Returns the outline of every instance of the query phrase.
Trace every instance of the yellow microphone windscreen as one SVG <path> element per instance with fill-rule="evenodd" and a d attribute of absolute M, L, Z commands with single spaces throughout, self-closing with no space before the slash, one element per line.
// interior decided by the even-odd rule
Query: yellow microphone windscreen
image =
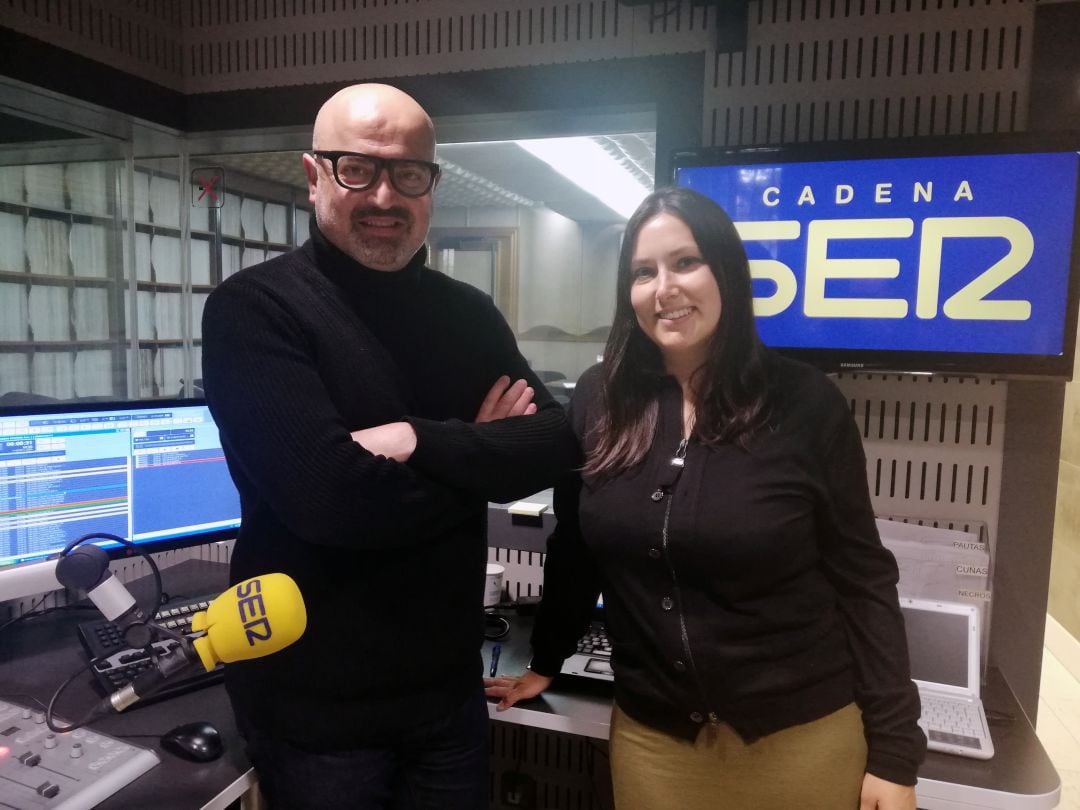
<path fill-rule="evenodd" d="M 193 644 L 204 667 L 210 671 L 220 662 L 227 663 L 261 657 L 276 652 L 293 643 L 302 635 L 306 627 L 306 609 L 298 587 L 292 578 L 281 572 L 252 577 L 234 586 L 212 602 L 206 611 L 197 613 L 192 617 L 192 632 L 206 631 L 206 635 L 194 640 Z"/>

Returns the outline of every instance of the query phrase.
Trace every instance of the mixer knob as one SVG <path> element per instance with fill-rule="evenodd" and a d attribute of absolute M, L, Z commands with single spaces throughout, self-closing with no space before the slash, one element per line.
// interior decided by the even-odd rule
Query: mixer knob
<path fill-rule="evenodd" d="M 73 743 L 70 753 L 70 758 L 78 758 L 83 756 L 83 751 L 82 744 L 78 742 Z"/>
<path fill-rule="evenodd" d="M 45 721 L 45 712 L 39 710 L 35 710 L 32 715 L 33 722 L 37 724 L 43 724 Z"/>
<path fill-rule="evenodd" d="M 57 747 L 58 743 L 54 733 L 49 733 L 46 737 L 44 741 L 44 747 L 47 749 L 53 749 Z"/>

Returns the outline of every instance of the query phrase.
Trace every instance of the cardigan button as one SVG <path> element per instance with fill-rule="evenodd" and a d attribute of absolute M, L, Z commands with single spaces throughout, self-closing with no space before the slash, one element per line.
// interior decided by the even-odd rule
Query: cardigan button
<path fill-rule="evenodd" d="M 673 608 L 674 604 L 673 599 L 670 597 L 665 596 L 661 601 L 661 606 L 664 611 L 669 611 Z"/>
<path fill-rule="evenodd" d="M 659 548 L 653 547 L 648 550 L 648 556 L 652 559 L 661 559 L 662 554 Z"/>
<path fill-rule="evenodd" d="M 685 662 L 681 660 L 677 659 L 673 662 L 673 667 L 677 673 L 684 673 L 687 668 Z"/>
<path fill-rule="evenodd" d="M 650 496 L 651 500 L 655 502 L 661 501 L 664 497 L 664 492 L 662 488 L 657 488 Z"/>
<path fill-rule="evenodd" d="M 699 724 L 704 721 L 704 716 L 699 712 L 695 711 L 689 714 L 689 719 L 693 722 Z"/>

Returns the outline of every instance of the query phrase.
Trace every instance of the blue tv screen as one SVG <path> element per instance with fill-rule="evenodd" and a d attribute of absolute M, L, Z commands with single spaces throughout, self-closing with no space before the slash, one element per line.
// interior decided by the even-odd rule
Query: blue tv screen
<path fill-rule="evenodd" d="M 753 277 L 758 329 L 765 344 L 832 370 L 872 370 L 1071 378 L 1076 326 L 1077 273 L 1080 254 L 1077 199 L 1080 158 L 1078 139 L 942 139 L 676 152 L 675 182 L 711 197 L 729 213 L 744 240 Z"/>

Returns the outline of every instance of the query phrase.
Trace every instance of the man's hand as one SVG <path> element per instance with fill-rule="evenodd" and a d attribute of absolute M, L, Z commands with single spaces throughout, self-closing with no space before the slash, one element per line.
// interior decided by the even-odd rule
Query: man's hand
<path fill-rule="evenodd" d="M 496 707 L 497 711 L 502 711 L 509 708 L 519 701 L 533 698 L 549 687 L 553 679 L 538 674 L 530 670 L 526 670 L 522 675 L 515 677 L 502 676 L 493 678 L 484 678 L 485 696 L 500 698 L 500 702 Z"/>
<path fill-rule="evenodd" d="M 509 376 L 503 374 L 495 382 L 482 403 L 474 421 L 478 423 L 489 422 L 508 417 L 534 414 L 538 408 L 532 401 L 535 392 L 524 379 L 520 379 L 511 384 Z"/>
<path fill-rule="evenodd" d="M 408 461 L 416 447 L 417 440 L 415 432 L 411 425 L 406 422 L 396 422 L 351 432 L 352 439 L 374 455 L 379 455 L 387 457 L 402 463 Z"/>
<path fill-rule="evenodd" d="M 534 391 L 523 378 L 511 384 L 508 375 L 501 375 L 487 394 L 475 418 L 475 422 L 488 422 L 513 416 L 528 415 L 535 413 L 538 407 L 532 402 Z M 408 422 L 396 422 L 351 432 L 352 439 L 374 455 L 380 455 L 401 462 L 407 462 L 416 447 L 417 440 L 415 432 Z"/>
<path fill-rule="evenodd" d="M 916 810 L 916 796 L 914 787 L 901 785 L 893 783 L 867 773 L 864 777 L 861 794 L 860 810 Z"/>

